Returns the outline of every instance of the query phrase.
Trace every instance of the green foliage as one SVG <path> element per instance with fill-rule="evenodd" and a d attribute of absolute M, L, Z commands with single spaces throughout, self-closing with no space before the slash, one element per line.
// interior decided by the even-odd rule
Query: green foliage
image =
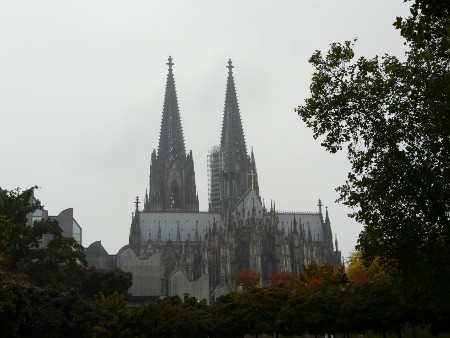
<path fill-rule="evenodd" d="M 45 219 L 37 221 L 31 226 L 27 226 L 27 215 L 42 208 L 39 202 L 31 200 L 36 186 L 22 192 L 20 189 L 7 191 L 0 188 L 0 212 L 2 247 L 2 265 L 8 271 L 21 271 L 25 273 L 38 285 L 53 284 L 60 280 L 60 266 L 75 267 L 79 264 L 86 264 L 83 248 L 72 238 L 62 237 L 62 231 L 55 220 Z M 52 238 L 46 246 L 41 245 L 41 241 L 44 235 Z"/>
<path fill-rule="evenodd" d="M 321 137 L 323 146 L 332 153 L 346 148 L 351 167 L 345 184 L 338 188 L 340 201 L 352 208 L 354 217 L 365 226 L 359 238 L 358 247 L 362 252 L 364 260 L 369 264 L 376 256 L 404 287 L 406 296 L 408 287 L 414 286 L 419 294 L 427 300 L 423 306 L 429 306 L 437 315 L 450 321 L 448 306 L 450 302 L 450 197 L 450 67 L 450 7 L 446 2 L 415 0 L 411 7 L 411 15 L 405 19 L 398 18 L 395 25 L 405 39 L 407 48 L 405 60 L 401 61 L 391 56 L 354 59 L 353 45 L 350 41 L 343 44 L 333 43 L 326 56 L 317 50 L 308 61 L 315 67 L 311 87 L 311 96 L 296 110 L 300 116 L 313 131 L 315 139 Z"/>
<path fill-rule="evenodd" d="M 75 292 L 68 290 L 63 291 L 50 288 L 40 288 L 31 284 L 19 276 L 3 272 L 0 272 L 0 326 L 2 329 L 2 337 L 27 337 L 31 336 L 36 337 L 79 337 L 84 335 L 84 329 L 87 329 L 82 325 L 74 325 L 73 319 L 81 300 Z"/>
<path fill-rule="evenodd" d="M 0 264 L 2 265 L 4 264 L 9 252 L 9 240 L 11 235 L 14 228 L 14 225 L 12 221 L 8 219 L 3 215 L 0 215 Z"/>
<path fill-rule="evenodd" d="M 107 296 L 116 293 L 123 296 L 128 297 L 128 291 L 132 284 L 132 274 L 118 269 L 113 269 L 109 270 L 103 269 L 98 269 L 94 267 L 85 268 L 81 266 L 74 268 L 63 266 L 62 268 L 62 278 L 61 282 L 71 287 L 79 289 L 80 294 L 86 297 L 93 297 L 101 293 Z"/>

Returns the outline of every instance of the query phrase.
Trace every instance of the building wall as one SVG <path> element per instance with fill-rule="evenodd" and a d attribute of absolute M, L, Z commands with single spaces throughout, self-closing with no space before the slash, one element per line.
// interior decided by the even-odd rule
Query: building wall
<path fill-rule="evenodd" d="M 189 294 L 190 297 L 194 297 L 200 300 L 205 299 L 209 305 L 209 279 L 208 275 L 202 275 L 198 280 L 190 281 L 181 269 L 173 272 L 169 278 L 169 296 L 178 296 L 182 299 L 184 298 L 185 294 Z"/>
<path fill-rule="evenodd" d="M 162 295 L 161 288 L 161 253 L 159 252 L 152 255 L 146 258 L 141 258 L 137 257 L 133 250 L 129 247 L 122 248 L 117 255 L 116 262 L 117 268 L 127 272 L 131 272 L 133 275 L 133 284 L 129 291 L 134 296 L 149 296 Z"/>
<path fill-rule="evenodd" d="M 114 256 L 108 254 L 102 245 L 101 241 L 97 241 L 92 243 L 89 247 L 84 250 L 89 267 L 90 266 L 94 266 L 98 268 L 105 269 L 110 269 L 114 268 Z"/>

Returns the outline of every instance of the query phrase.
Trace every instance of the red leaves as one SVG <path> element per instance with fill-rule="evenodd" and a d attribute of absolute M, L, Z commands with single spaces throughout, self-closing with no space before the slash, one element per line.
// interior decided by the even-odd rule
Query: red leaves
<path fill-rule="evenodd" d="M 236 277 L 236 285 L 238 286 L 242 285 L 244 288 L 253 287 L 257 286 L 260 280 L 260 275 L 259 275 L 251 269 L 250 268 L 246 268 L 237 272 Z"/>

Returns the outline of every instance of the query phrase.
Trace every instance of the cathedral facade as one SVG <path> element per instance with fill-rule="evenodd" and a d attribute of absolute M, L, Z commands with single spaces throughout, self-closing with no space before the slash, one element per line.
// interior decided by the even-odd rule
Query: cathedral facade
<path fill-rule="evenodd" d="M 340 265 L 341 257 L 337 241 L 333 241 L 330 219 L 327 210 L 323 214 L 322 203 L 319 199 L 317 212 L 298 212 L 288 213 L 278 212 L 274 202 L 268 208 L 263 204 L 259 191 L 258 175 L 253 150 L 248 154 L 235 86 L 232 61 L 228 61 L 228 73 L 220 144 L 213 147 L 208 157 L 209 212 L 200 212 L 195 180 L 194 162 L 192 151 L 186 152 L 174 79 L 172 58 L 169 56 L 167 78 L 158 149 L 153 151 L 151 155 L 149 187 L 146 191 L 142 209 L 138 197 L 130 228 L 129 243 L 112 256 L 107 254 L 99 242 L 94 243 L 85 250 L 89 264 L 102 268 L 116 267 L 133 273 L 133 285 L 129 292 L 136 297 L 183 296 L 187 294 L 212 302 L 219 296 L 236 286 L 236 272 L 249 267 L 261 276 L 261 283 L 266 284 L 274 274 L 285 271 L 298 274 L 302 265 L 310 263 Z"/>

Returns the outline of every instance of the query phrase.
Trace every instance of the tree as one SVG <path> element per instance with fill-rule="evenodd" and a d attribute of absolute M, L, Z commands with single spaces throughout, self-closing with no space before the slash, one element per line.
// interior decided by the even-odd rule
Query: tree
<path fill-rule="evenodd" d="M 215 336 L 222 337 L 243 337 L 253 331 L 255 322 L 252 315 L 252 305 L 248 297 L 250 293 L 259 289 L 255 287 L 249 289 L 245 289 L 242 291 L 234 290 L 227 294 L 218 298 L 212 309 L 212 313 L 213 321 L 212 330 Z"/>
<path fill-rule="evenodd" d="M 322 334 L 331 333 L 335 332 L 336 326 L 337 315 L 341 302 L 341 295 L 338 286 L 330 286 L 320 285 L 315 287 L 303 288 L 291 296 L 283 307 L 279 317 L 280 326 L 284 327 L 284 331 L 289 334 L 303 335 L 305 331 L 315 335 Z"/>
<path fill-rule="evenodd" d="M 448 306 L 450 299 L 450 195 L 450 71 L 450 6 L 448 2 L 417 0 L 411 5 L 411 15 L 405 19 L 398 18 L 395 25 L 405 39 L 407 48 L 405 60 L 401 61 L 394 57 L 386 55 L 369 59 L 362 57 L 355 61 L 352 42 L 333 43 L 326 56 L 317 50 L 308 61 L 315 67 L 311 87 L 311 96 L 296 110 L 300 116 L 313 131 L 315 138 L 321 137 L 323 146 L 332 154 L 346 147 L 351 168 L 345 184 L 338 188 L 341 202 L 353 208 L 353 217 L 365 225 L 358 241 L 358 248 L 362 251 L 363 259 L 370 262 L 376 257 L 396 276 L 426 294 L 434 310 L 450 320 Z"/>
<path fill-rule="evenodd" d="M 83 247 L 72 238 L 63 237 L 61 229 L 55 220 L 45 219 L 37 221 L 31 226 L 27 226 L 27 215 L 42 208 L 40 202 L 32 199 L 35 187 L 22 191 L 18 189 L 8 191 L 0 188 L 0 223 L 6 226 L 1 228 L 2 250 L 2 266 L 8 271 L 25 273 L 36 284 L 41 285 L 58 283 L 61 279 L 61 267 L 74 268 L 86 263 Z M 44 235 L 50 235 L 52 238 L 46 246 L 41 245 L 41 240 Z"/>
<path fill-rule="evenodd" d="M 307 286 L 330 285 L 338 285 L 341 281 L 342 276 L 344 272 L 343 266 L 336 270 L 333 266 L 329 264 L 325 264 L 322 266 L 317 265 L 317 264 L 313 262 L 307 266 L 302 265 L 300 276 L 301 281 Z"/>
<path fill-rule="evenodd" d="M 260 280 L 260 275 L 259 275 L 255 272 L 249 268 L 245 268 L 237 272 L 236 277 L 236 283 L 237 285 L 241 285 L 245 288 L 249 288 L 257 286 Z"/>
<path fill-rule="evenodd" d="M 278 272 L 270 278 L 269 282 L 271 287 L 278 287 L 285 288 L 289 290 L 293 290 L 294 289 L 299 285 L 300 281 L 298 276 L 293 273 L 289 272 Z"/>
<path fill-rule="evenodd" d="M 123 271 L 118 269 L 113 269 L 109 270 L 105 269 L 98 269 L 94 267 L 85 268 L 81 266 L 76 269 L 62 267 L 63 277 L 62 283 L 78 289 L 81 295 L 88 297 L 92 297 L 101 293 L 107 296 L 111 295 L 115 293 L 125 297 L 129 296 L 128 291 L 132 284 L 132 273 Z"/>
<path fill-rule="evenodd" d="M 78 309 L 82 302 L 80 298 L 74 290 L 58 290 L 54 288 L 41 288 L 33 285 L 19 276 L 0 271 L 0 324 L 2 337 L 75 337 L 85 337 L 90 336 L 84 320 L 77 320 L 79 317 Z"/>

